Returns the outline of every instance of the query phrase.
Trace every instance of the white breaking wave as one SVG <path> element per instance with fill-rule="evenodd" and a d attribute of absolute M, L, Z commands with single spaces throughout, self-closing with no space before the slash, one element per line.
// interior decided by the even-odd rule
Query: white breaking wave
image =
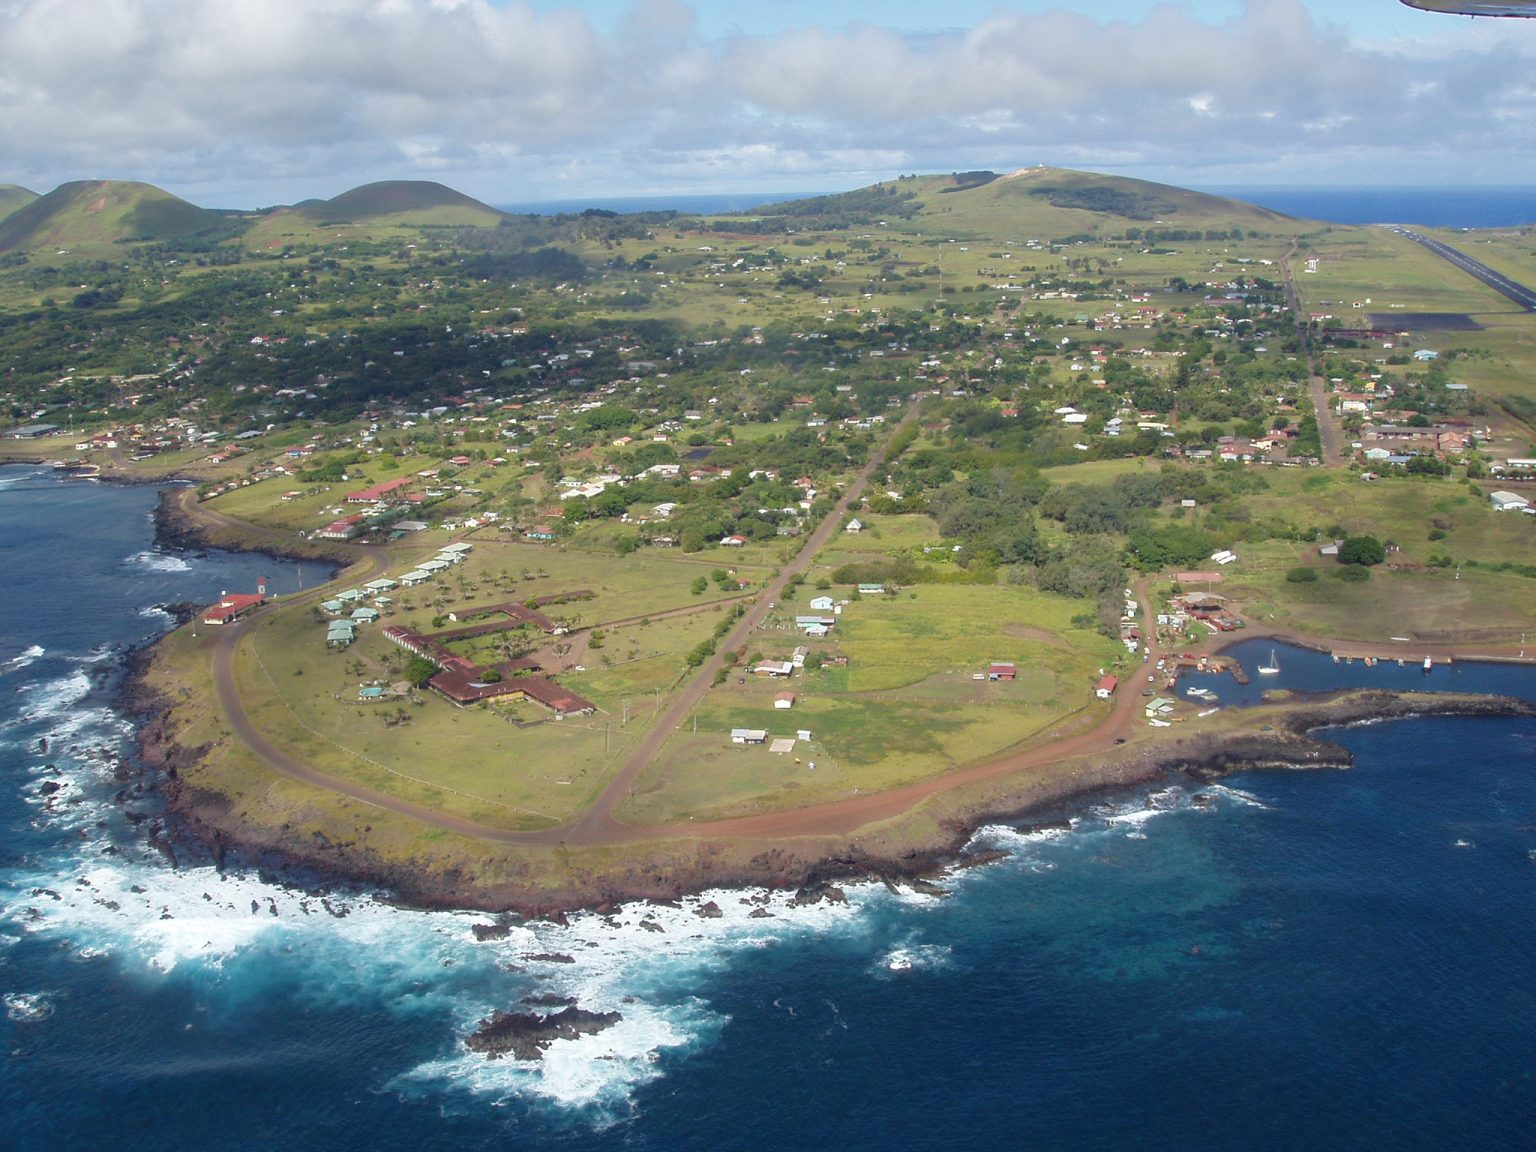
<path fill-rule="evenodd" d="M 876 966 L 876 974 L 885 977 L 898 976 L 910 972 L 931 971 L 949 966 L 952 950 L 948 945 L 909 943 L 889 950 L 878 959 Z"/>
<path fill-rule="evenodd" d="M 4 489 L 33 481 L 42 477 L 46 474 L 37 470 L 17 471 L 8 468 L 0 470 L 0 489 Z"/>
<path fill-rule="evenodd" d="M 1252 793 L 1223 784 L 1213 784 L 1205 787 L 1202 791 L 1209 795 L 1222 798 L 1247 807 L 1251 807 L 1263 810 L 1269 810 L 1269 806 Z"/>
<path fill-rule="evenodd" d="M 0 675 L 26 668 L 44 655 L 46 650 L 41 645 L 32 645 L 20 654 L 10 659 L 0 663 Z"/>
<path fill-rule="evenodd" d="M 565 925 L 535 922 L 512 924 L 499 939 L 476 940 L 472 927 L 491 918 L 472 912 L 415 912 L 359 896 L 319 897 L 249 876 L 199 866 L 178 869 L 99 828 L 112 815 L 110 759 L 88 749 L 114 746 L 129 733 L 127 721 L 108 710 L 81 707 L 92 681 L 79 668 L 61 680 L 30 687 L 23 711 L 30 733 L 45 732 L 52 751 L 46 773 L 62 787 L 48 799 L 36 794 L 41 765 L 28 774 L 28 798 L 39 826 L 73 829 L 67 849 L 0 874 L 0 894 L 8 929 L 65 942 L 80 959 L 103 957 L 124 970 L 158 980 L 194 979 L 233 999 L 256 998 L 277 979 L 296 999 L 445 1023 L 457 1040 L 450 1055 L 387 1073 L 384 1088 L 410 1094 L 465 1093 L 487 1104 L 530 1099 L 607 1117 L 625 1114 L 638 1087 L 666 1074 L 668 1052 L 709 1043 L 729 1019 L 704 997 L 711 978 L 746 952 L 833 933 L 867 952 L 869 975 L 882 981 L 944 968 L 952 962 L 948 946 L 924 942 L 913 930 L 913 914 L 943 906 L 943 898 L 866 882 L 846 885 L 847 903 L 797 906 L 789 893 L 716 890 L 668 907 L 634 902 L 609 915 L 574 914 Z M 1157 815 L 1194 806 L 1192 794 L 1174 787 L 1141 799 L 1103 805 L 1064 826 L 1024 831 L 993 824 L 976 832 L 971 847 L 1005 849 L 1022 868 L 1045 871 L 1054 846 L 1083 837 L 1137 834 Z M 567 1002 L 593 1012 L 619 1012 L 622 1020 L 602 1033 L 551 1042 L 540 1060 L 490 1059 L 469 1050 L 462 1040 L 493 1012 L 553 1012 Z M 1253 798 L 1221 785 L 1195 793 L 1247 804 Z M 15 992 L 18 1012 L 42 1011 L 46 1002 Z M 958 870 L 942 881 L 947 888 L 964 885 L 981 870 Z M 897 911 L 895 916 L 869 916 L 873 908 Z"/>
<path fill-rule="evenodd" d="M 12 1022 L 36 1022 L 45 1020 L 54 1014 L 54 1006 L 50 997 L 43 993 L 6 993 L 3 998 L 7 1016 Z"/>
<path fill-rule="evenodd" d="M 146 550 L 134 554 L 126 559 L 126 563 L 143 567 L 160 572 L 182 572 L 191 570 L 191 564 L 187 561 L 175 556 L 151 550 Z"/>

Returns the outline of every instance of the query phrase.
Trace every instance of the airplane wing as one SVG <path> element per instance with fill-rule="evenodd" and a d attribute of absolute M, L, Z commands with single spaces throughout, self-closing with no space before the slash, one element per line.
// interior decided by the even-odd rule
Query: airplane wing
<path fill-rule="evenodd" d="M 1474 16 L 1513 17 L 1536 18 L 1536 0 L 1400 0 L 1405 5 L 1426 11 Z"/>

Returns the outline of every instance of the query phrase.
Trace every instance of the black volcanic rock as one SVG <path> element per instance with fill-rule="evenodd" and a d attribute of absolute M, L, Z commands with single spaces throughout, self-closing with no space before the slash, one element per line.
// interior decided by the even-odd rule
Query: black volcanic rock
<path fill-rule="evenodd" d="M 571 1006 L 551 1015 L 494 1012 L 464 1041 L 470 1050 L 483 1054 L 489 1059 L 498 1059 L 509 1054 L 519 1060 L 539 1060 L 548 1046 L 556 1040 L 598 1034 L 618 1024 L 623 1019 L 619 1012 L 593 1012 Z"/>

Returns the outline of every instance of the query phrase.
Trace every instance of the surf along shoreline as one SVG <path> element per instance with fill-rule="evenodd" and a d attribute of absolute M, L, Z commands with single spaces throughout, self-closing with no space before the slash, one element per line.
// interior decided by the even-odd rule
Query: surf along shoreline
<path fill-rule="evenodd" d="M 856 798 L 863 802 L 703 824 L 657 828 L 618 827 L 613 835 L 578 843 L 559 828 L 546 835 L 509 834 L 490 844 L 470 831 L 436 855 L 391 852 L 389 828 L 413 818 L 359 798 L 321 828 L 300 820 L 261 821 L 205 772 L 214 749 L 180 744 L 175 707 L 150 684 L 158 641 L 130 655 L 121 705 L 137 724 L 138 763 L 164 798 L 172 841 L 206 850 L 219 867 L 252 868 L 301 887 L 360 887 L 413 907 L 554 916 L 580 909 L 608 910 L 635 900 L 671 902 L 712 889 L 798 890 L 800 900 L 839 899 L 838 883 L 874 880 L 932 889 L 948 870 L 986 863 L 997 854 L 974 847 L 975 832 L 985 825 L 1043 826 L 1048 811 L 1102 794 L 1177 779 L 1207 781 L 1245 770 L 1349 768 L 1351 753 L 1316 734 L 1328 727 L 1428 715 L 1534 716 L 1536 705 L 1503 696 L 1354 689 L 1303 695 L 1224 712 L 1196 734 L 1127 723 L 1139 701 L 1131 700 L 1094 729 L 955 770 L 889 794 Z M 283 548 L 231 518 L 213 520 L 187 489 L 167 489 L 155 516 L 157 545 L 174 548 L 217 548 L 350 565 L 366 559 L 358 549 L 338 547 L 318 551 Z M 1327 641 L 1264 631 L 1277 640 L 1327 650 Z"/>

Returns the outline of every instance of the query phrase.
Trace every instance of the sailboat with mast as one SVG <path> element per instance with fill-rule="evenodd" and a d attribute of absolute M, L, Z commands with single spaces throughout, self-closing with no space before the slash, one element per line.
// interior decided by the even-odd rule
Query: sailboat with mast
<path fill-rule="evenodd" d="M 1259 674 L 1264 675 L 1277 675 L 1280 671 L 1274 648 L 1272 649 L 1267 663 L 1260 664 L 1256 669 Z"/>

